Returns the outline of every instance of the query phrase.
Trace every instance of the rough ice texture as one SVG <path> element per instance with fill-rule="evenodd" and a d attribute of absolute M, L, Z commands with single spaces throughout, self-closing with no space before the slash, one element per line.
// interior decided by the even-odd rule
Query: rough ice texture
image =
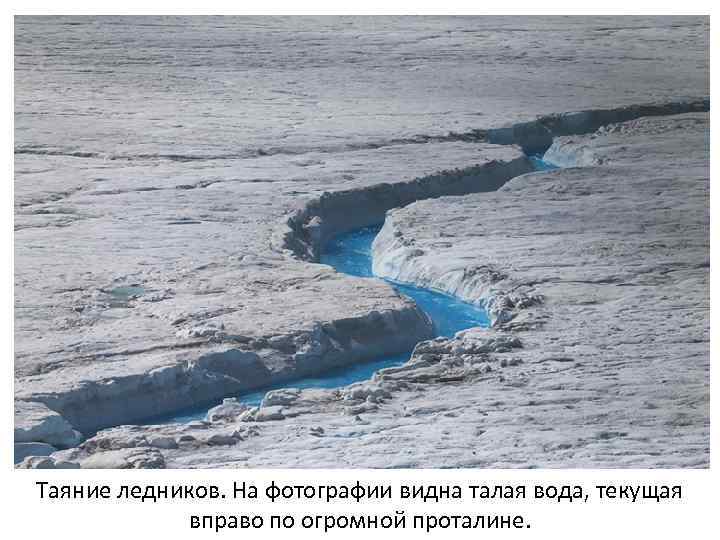
<path fill-rule="evenodd" d="M 421 202 L 390 214 L 373 247 L 374 269 L 380 275 L 446 291 L 472 301 L 485 302 L 495 314 L 497 331 L 519 336 L 524 349 L 514 356 L 526 366 L 525 395 L 533 411 L 528 429 L 552 425 L 555 436 L 572 440 L 572 422 L 596 423 L 619 441 L 606 445 L 619 464 L 633 458 L 644 464 L 707 465 L 709 446 L 709 116 L 705 113 L 659 118 L 647 118 L 602 128 L 592 135 L 556 139 L 548 153 L 550 159 L 584 167 L 520 176 L 493 194 Z"/>
<path fill-rule="evenodd" d="M 65 418 L 42 403 L 15 401 L 15 416 L 14 437 L 15 443 L 28 443 L 39 441 L 62 447 L 73 446 L 81 441 L 82 437 L 68 422 Z"/>
<path fill-rule="evenodd" d="M 16 441 L 68 445 L 76 428 L 84 433 L 232 394 L 240 390 L 402 350 L 429 336 L 430 326 L 414 305 L 380 281 L 349 278 L 311 262 L 331 234 L 378 220 L 387 209 L 419 199 L 493 189 L 530 167 L 517 147 L 485 144 L 486 140 L 528 146 L 525 127 L 508 131 L 503 126 L 562 111 L 612 109 L 647 102 L 695 107 L 708 88 L 708 18 L 574 18 L 572 23 L 555 18 L 381 19 L 156 18 L 139 27 L 138 20 L 15 18 L 15 341 Z M 396 382 L 403 370 L 375 383 L 398 397 L 343 400 L 344 393 L 302 391 L 296 405 L 267 405 L 278 409 L 244 411 L 248 432 L 226 426 L 124 427 L 109 431 L 123 441 L 61 451 L 61 456 L 24 460 L 28 466 L 63 466 L 85 460 L 85 466 L 276 466 L 527 465 L 550 462 L 539 450 L 554 441 L 551 434 L 517 452 L 503 444 L 470 450 L 476 428 L 457 420 L 466 400 L 480 390 L 467 382 L 449 392 L 446 385 L 489 376 L 516 347 L 502 346 L 485 361 L 442 356 L 442 362 L 413 358 L 418 382 Z M 88 459 L 108 447 L 128 448 L 127 432 L 144 445 L 150 435 L 166 438 L 162 446 Z M 592 448 L 551 461 L 558 466 L 603 461 Z M 498 423 L 528 425 L 512 406 L 496 417 Z M 662 457 L 630 457 L 616 464 L 664 464 Z M 295 453 L 284 448 L 288 426 L 300 433 Z M 453 402 L 422 405 L 423 398 L 449 395 Z M 538 145 L 548 143 L 545 128 L 556 125 L 543 119 Z M 672 373 L 676 364 L 657 362 L 660 373 Z M 500 370 L 517 370 L 511 357 Z M 578 438 L 593 430 L 578 426 Z M 641 447 L 625 439 L 621 448 Z M 441 426 L 428 431 L 425 419 Z"/>
<path fill-rule="evenodd" d="M 380 370 L 370 381 L 335 390 L 281 390 L 268 393 L 260 408 L 239 408 L 205 422 L 140 427 L 124 426 L 102 431 L 76 449 L 55 453 L 50 458 L 83 466 L 160 466 L 159 451 L 167 467 L 247 466 L 480 467 L 705 467 L 709 464 L 708 145 L 708 114 L 694 114 L 660 118 L 647 118 L 604 128 L 593 134 L 558 140 L 556 147 L 597 157 L 604 165 L 521 175 L 495 193 L 421 201 L 391 213 L 375 246 L 388 231 L 399 243 L 375 254 L 382 261 L 387 254 L 398 278 L 450 291 L 454 286 L 474 296 L 506 298 L 507 317 L 490 329 L 469 329 L 452 338 L 420 342 L 407 365 Z M 480 265 L 489 272 L 466 272 L 468 287 L 460 280 L 442 278 Z M 173 440 L 160 451 L 151 442 L 159 437 Z M 479 276 L 490 276 L 487 288 L 478 288 Z"/>
<path fill-rule="evenodd" d="M 18 240 L 18 266 L 47 273 L 48 281 L 28 280 L 21 293 L 38 302 L 26 313 L 18 309 L 20 333 L 45 331 L 45 340 L 20 340 L 16 347 L 17 396 L 19 409 L 24 401 L 40 401 L 59 411 L 81 431 L 142 419 L 267 384 L 360 361 L 410 350 L 417 341 L 432 336 L 431 324 L 412 302 L 400 296 L 382 281 L 342 277 L 327 266 L 301 262 L 272 239 L 296 236 L 283 217 L 284 210 L 297 202 L 297 190 L 332 189 L 339 172 L 353 170 L 369 188 L 368 201 L 384 201 L 386 192 L 406 200 L 462 191 L 495 189 L 514 175 L 530 170 L 530 164 L 517 148 L 459 142 L 439 143 L 356 151 L 301 166 L 312 179 L 298 179 L 288 194 L 239 182 L 227 182 L 233 187 L 197 189 L 198 195 L 187 201 L 184 190 L 151 191 L 131 194 L 132 203 L 121 195 L 76 194 L 74 203 L 98 213 L 93 219 L 62 228 L 32 228 L 27 231 L 56 239 L 57 245 L 73 246 L 85 255 L 64 260 L 62 282 L 69 278 L 76 286 L 53 292 L 43 288 L 61 286 L 31 248 L 32 242 Z M 137 228 L 123 222 L 134 217 L 126 209 L 133 204 L 147 205 L 154 212 L 177 205 L 202 218 L 192 222 L 160 222 L 143 229 L 142 241 L 136 237 Z M 351 193 L 357 208 L 354 223 L 364 225 L 377 222 L 388 207 L 385 201 L 365 210 Z M 95 255 L 103 249 L 105 235 L 99 231 L 115 231 L 115 241 L 130 248 L 114 254 L 112 264 Z M 326 236 L 341 228 L 335 215 L 327 213 L 324 222 L 315 221 Z M 256 162 L 241 161 L 232 165 L 233 175 L 255 174 Z M 186 252 L 185 245 L 199 246 L 203 255 Z M 52 297 L 67 304 L 45 305 Z M 282 174 L 289 174 L 293 165 L 287 162 Z M 41 305 L 47 310 L 45 318 L 39 317 Z M 335 190 L 339 197 L 348 200 L 348 194 Z M 315 208 L 315 197 L 305 207 Z M 319 200 L 334 199 L 330 193 Z"/>

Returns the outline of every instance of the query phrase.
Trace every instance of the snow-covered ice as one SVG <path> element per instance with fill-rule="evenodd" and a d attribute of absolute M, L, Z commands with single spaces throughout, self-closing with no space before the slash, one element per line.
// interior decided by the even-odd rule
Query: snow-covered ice
<path fill-rule="evenodd" d="M 432 334 L 423 313 L 384 282 L 347 277 L 314 262 L 329 236 L 380 221 L 387 210 L 430 197 L 456 194 L 393 211 L 381 236 L 394 229 L 424 252 L 409 265 L 376 249 L 388 273 L 424 268 L 422 280 L 434 281 L 437 261 L 477 278 L 520 284 L 521 298 L 455 280 L 454 291 L 496 299 L 496 321 L 511 325 L 419 346 L 409 364 L 351 388 L 290 392 L 283 402 L 205 424 L 120 427 L 102 431 L 78 448 L 57 451 L 50 460 L 87 466 L 706 466 L 708 441 L 707 264 L 707 119 L 702 113 L 631 121 L 596 133 L 555 138 L 548 160 L 572 160 L 585 167 L 517 177 L 496 194 L 486 193 L 533 168 L 518 146 L 546 142 L 546 124 L 516 127 L 541 115 L 657 103 L 661 114 L 708 108 L 708 17 L 492 18 L 339 18 L 15 17 L 15 313 L 16 441 L 73 447 L 76 436 L 234 394 L 246 389 L 406 350 Z M 579 204 L 619 199 L 622 221 L 588 220 Z M 561 242 L 585 223 L 598 226 L 606 248 Z M 558 343 L 555 325 L 580 312 L 584 315 Z M 614 249 L 615 235 L 638 234 L 638 246 Z M 544 249 L 557 237 L 563 250 L 553 253 L 554 270 Z M 587 127 L 597 113 L 566 118 Z M 489 260 L 497 264 L 498 275 L 477 273 Z M 548 227 L 527 236 L 535 221 Z M 425 239 L 426 230 L 451 236 Z M 549 323 L 535 329 L 539 312 Z M 666 340 L 682 345 L 682 356 Z"/>

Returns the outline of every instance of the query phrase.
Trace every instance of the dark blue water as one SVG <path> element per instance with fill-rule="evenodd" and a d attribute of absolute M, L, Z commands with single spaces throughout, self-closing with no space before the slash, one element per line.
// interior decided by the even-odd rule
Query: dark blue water
<path fill-rule="evenodd" d="M 536 171 L 546 171 L 558 169 L 559 167 L 551 163 L 544 160 L 543 155 L 539 154 L 536 154 L 528 156 L 533 166 Z"/>

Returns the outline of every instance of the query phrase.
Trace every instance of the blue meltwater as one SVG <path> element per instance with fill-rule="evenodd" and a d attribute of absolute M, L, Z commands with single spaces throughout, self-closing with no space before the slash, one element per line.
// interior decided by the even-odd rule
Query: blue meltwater
<path fill-rule="evenodd" d="M 464 302 L 452 296 L 435 291 L 395 282 L 388 280 L 398 292 L 413 299 L 416 303 L 433 321 L 436 335 L 451 337 L 458 331 L 477 326 L 490 326 L 487 314 L 482 307 Z M 380 229 L 380 225 L 360 229 L 337 237 L 327 246 L 321 262 L 331 266 L 340 272 L 361 277 L 372 277 L 372 255 L 371 250 L 373 241 Z"/>
<path fill-rule="evenodd" d="M 449 295 L 434 291 L 394 282 L 389 282 L 398 292 L 413 299 L 420 309 L 424 311 L 433 322 L 436 336 L 452 336 L 458 331 L 477 326 L 489 327 L 489 321 L 485 310 L 481 307 L 461 301 Z M 266 393 L 274 389 L 291 387 L 296 388 L 337 388 L 370 379 L 375 372 L 381 369 L 401 365 L 411 357 L 411 350 L 404 354 L 383 356 L 367 362 L 337 369 L 318 375 L 283 382 L 276 385 L 268 386 L 238 395 L 238 401 L 254 406 L 259 405 Z M 338 236 L 329 243 L 319 261 L 335 268 L 339 272 L 360 277 L 373 278 L 371 249 L 373 241 L 382 226 L 377 225 L 360 229 Z M 207 404 L 201 408 L 197 408 L 167 417 L 153 419 L 152 423 L 181 422 L 204 419 L 208 408 Z"/>

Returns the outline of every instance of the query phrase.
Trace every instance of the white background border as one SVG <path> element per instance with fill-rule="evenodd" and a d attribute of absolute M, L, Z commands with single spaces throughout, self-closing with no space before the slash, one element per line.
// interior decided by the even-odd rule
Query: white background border
<path fill-rule="evenodd" d="M 582 483 L 589 487 L 606 483 L 684 483 L 683 503 L 638 504 L 600 503 L 595 495 L 592 503 L 532 504 L 515 503 L 427 505 L 423 508 L 404 507 L 408 515 L 414 511 L 433 513 L 517 513 L 526 515 L 533 528 L 521 530 L 499 530 L 439 531 L 431 537 L 578 538 L 679 538 L 689 534 L 693 539 L 718 538 L 720 527 L 715 520 L 718 509 L 716 487 L 720 487 L 717 466 L 707 470 L 447 470 L 378 471 L 356 470 L 316 471 L 291 470 L 183 471 L 15 471 L 12 467 L 12 441 L 13 277 L 13 15 L 34 13 L 177 14 L 712 14 L 711 1 L 659 2 L 606 1 L 595 5 L 568 1 L 510 2 L 479 6 L 477 2 L 445 1 L 441 2 L 376 0 L 335 2 L 320 1 L 297 3 L 273 0 L 253 3 L 209 1 L 180 5 L 176 2 L 131 0 L 123 2 L 10 2 L 3 21 L 6 51 L 2 59 L 6 84 L 1 86 L 6 107 L 6 127 L 1 133 L 7 174 L 2 225 L 2 252 L 7 263 L 2 266 L 2 343 L 7 354 L 4 358 L 3 404 L 7 414 L 1 414 L 7 444 L 2 445 L 3 468 L 0 489 L 4 519 L 0 523 L 3 538 L 147 538 L 159 535 L 176 538 L 218 537 L 217 533 L 189 529 L 189 513 L 203 514 L 274 513 L 393 513 L 400 505 L 376 506 L 249 504 L 242 504 L 229 498 L 219 503 L 167 503 L 104 501 L 93 503 L 74 501 L 40 501 L 34 481 L 119 484 L 126 483 L 218 483 L 231 490 L 232 480 L 254 482 L 259 486 L 273 478 L 286 483 L 356 481 L 406 483 L 417 482 L 460 483 Z M 322 531 L 290 530 L 226 531 L 220 536 L 318 538 Z M 402 531 L 337 530 L 327 537 L 364 538 L 369 534 L 399 538 L 417 537 L 423 533 L 409 529 Z M 718 115 L 711 112 L 711 179 L 714 175 L 718 156 Z M 717 464 L 718 432 L 714 425 L 711 431 L 712 464 Z M 711 216 L 718 216 L 718 189 L 711 191 Z M 718 286 L 711 273 L 711 305 L 718 305 Z M 717 82 L 716 56 L 711 54 L 711 85 Z M 711 249 L 711 268 L 717 268 L 720 262 L 717 249 Z M 711 220 L 711 240 L 718 239 L 718 219 Z M 711 34 L 711 50 L 717 52 L 718 33 Z M 717 387 L 717 369 L 711 369 L 711 387 Z M 716 418 L 718 400 L 711 400 L 711 418 Z M 717 314 L 711 310 L 711 328 L 717 328 Z M 711 341 L 711 358 L 716 358 L 717 340 Z"/>

